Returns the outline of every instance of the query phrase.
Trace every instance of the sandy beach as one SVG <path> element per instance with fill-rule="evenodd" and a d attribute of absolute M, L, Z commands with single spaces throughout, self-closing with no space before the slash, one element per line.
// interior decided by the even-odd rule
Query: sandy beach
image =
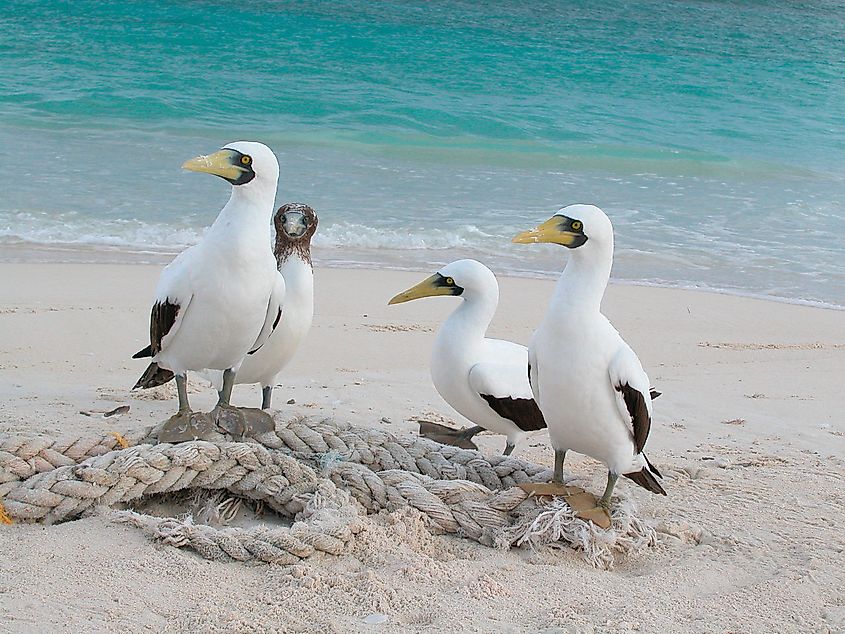
<path fill-rule="evenodd" d="M 658 498 L 626 482 L 619 487 L 637 503 L 639 516 L 664 528 L 658 545 L 608 571 L 598 571 L 565 551 L 496 550 L 453 536 L 431 536 L 420 526 L 398 516 L 359 536 L 349 555 L 316 557 L 296 567 L 211 563 L 191 552 L 154 544 L 139 531 L 95 516 L 54 526 L 18 525 L 0 527 L 0 631 L 436 632 L 845 632 L 845 391 L 845 312 L 701 292 L 612 284 L 605 299 L 604 311 L 640 356 L 654 386 L 662 392 L 648 444 L 650 457 L 663 471 L 668 497 Z M 149 303 L 161 266 L 145 265 L 0 263 L 0 435 L 124 432 L 155 424 L 173 413 L 176 402 L 129 391 L 146 364 L 129 358 L 147 342 Z M 285 374 L 273 402 L 280 417 L 321 416 L 399 434 L 416 434 L 416 417 L 465 423 L 436 394 L 428 375 L 429 350 L 436 328 L 455 303 L 441 297 L 388 308 L 387 299 L 431 273 L 317 268 L 314 328 Z M 500 277 L 501 301 L 490 335 L 525 343 L 544 313 L 553 282 Z M 598 462 L 574 455 L 566 467 L 599 493 L 605 475 Z M 518 457 L 551 467 L 553 456 L 544 434 L 516 448 Z M 216 396 L 211 389 L 195 381 L 190 395 L 195 408 L 211 408 Z M 261 400 L 257 386 L 237 386 L 232 402 L 256 407 Z M 483 453 L 500 453 L 504 439 L 486 433 L 478 438 Z M 129 413 L 108 419 L 79 412 L 99 412 L 129 404 Z M 367 625 L 363 618 L 378 611 L 390 618 L 384 625 Z"/>

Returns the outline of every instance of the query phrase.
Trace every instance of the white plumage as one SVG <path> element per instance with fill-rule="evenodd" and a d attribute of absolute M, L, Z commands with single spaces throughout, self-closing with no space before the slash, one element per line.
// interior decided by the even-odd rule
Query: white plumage
<path fill-rule="evenodd" d="M 452 295 L 461 297 L 461 303 L 444 322 L 436 335 L 431 357 L 431 377 L 436 390 L 450 406 L 479 427 L 455 434 L 459 439 L 468 440 L 482 428 L 507 437 L 506 455 L 528 433 L 544 428 L 542 417 L 534 401 L 527 378 L 528 353 L 526 347 L 512 342 L 484 337 L 496 310 L 499 296 L 497 279 L 486 266 L 474 260 L 459 260 L 444 267 L 435 275 L 393 298 L 391 304 L 434 295 Z M 448 429 L 438 427 L 438 439 L 449 433 Z"/>
<path fill-rule="evenodd" d="M 608 487 L 602 502 L 608 504 L 616 477 L 624 474 L 651 491 L 666 494 L 655 478 L 660 474 L 648 462 L 642 451 L 651 424 L 652 406 L 648 377 L 636 355 L 600 310 L 613 259 L 613 229 L 609 219 L 597 206 L 574 205 L 562 209 L 542 226 L 513 238 L 516 243 L 553 242 L 571 248 L 571 256 L 556 286 L 548 310 L 529 343 L 530 377 L 534 395 L 547 422 L 552 445 L 556 451 L 556 480 L 560 479 L 563 456 L 570 449 L 605 462 L 610 473 Z"/>
<path fill-rule="evenodd" d="M 270 408 L 272 391 L 280 373 L 290 361 L 309 332 L 313 317 L 313 302 L 314 296 L 313 269 L 310 256 L 310 242 L 318 223 L 316 212 L 305 204 L 293 203 L 280 207 L 275 216 L 276 237 L 275 256 L 279 272 L 285 283 L 284 311 L 280 322 L 261 348 L 245 358 L 235 378 L 235 384 L 259 383 L 263 389 L 262 409 Z M 222 386 L 222 372 L 204 373 L 218 391 Z"/>
<path fill-rule="evenodd" d="M 151 319 L 151 346 L 135 356 L 152 356 L 153 363 L 139 382 L 139 387 L 149 387 L 157 383 L 152 380 L 144 381 L 151 369 L 159 368 L 175 373 L 178 382 L 184 382 L 186 371 L 207 369 L 238 370 L 247 352 L 261 346 L 269 336 L 284 301 L 285 286 L 270 248 L 270 225 L 279 171 L 278 163 L 272 151 L 260 143 L 236 142 L 209 156 L 199 157 L 185 163 L 185 168 L 221 176 L 232 184 L 232 195 L 200 243 L 186 250 L 164 269 L 157 285 Z M 186 390 L 180 385 L 180 412 L 188 412 Z"/>

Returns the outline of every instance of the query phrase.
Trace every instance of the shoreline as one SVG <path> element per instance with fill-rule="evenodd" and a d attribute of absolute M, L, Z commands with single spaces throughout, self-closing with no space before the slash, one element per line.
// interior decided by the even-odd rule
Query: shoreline
<path fill-rule="evenodd" d="M 153 265 L 164 266 L 184 249 L 166 250 L 142 250 L 116 246 L 85 244 L 63 244 L 49 245 L 33 243 L 0 244 L 0 264 L 58 264 Z M 409 251 L 377 250 L 383 259 L 367 258 L 375 251 L 364 249 L 332 249 L 315 247 L 313 258 L 315 267 L 366 270 L 388 270 L 404 272 L 421 272 L 444 265 L 456 259 L 471 258 L 484 262 L 484 254 L 473 253 L 468 249 L 457 248 L 430 250 L 412 250 L 418 256 L 411 265 L 403 265 L 399 262 Z M 621 278 L 611 276 L 610 284 L 615 285 L 670 289 L 728 296 L 836 311 L 845 311 L 845 305 L 819 300 L 785 297 L 740 289 L 716 288 L 696 283 L 677 283 Z M 498 278 L 556 280 L 561 271 L 493 270 Z M 59 260 L 54 257 L 61 253 Z"/>

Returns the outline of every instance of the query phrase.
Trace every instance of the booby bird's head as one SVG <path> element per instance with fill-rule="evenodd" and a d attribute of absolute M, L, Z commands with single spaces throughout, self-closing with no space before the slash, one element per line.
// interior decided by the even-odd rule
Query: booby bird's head
<path fill-rule="evenodd" d="M 279 208 L 274 217 L 274 224 L 278 235 L 289 241 L 300 241 L 309 242 L 316 230 L 318 223 L 317 215 L 313 208 L 303 203 L 287 203 Z"/>
<path fill-rule="evenodd" d="M 402 303 L 425 297 L 438 296 L 462 296 L 467 299 L 475 295 L 493 296 L 498 301 L 498 285 L 492 271 L 478 261 L 470 259 L 463 259 L 451 263 L 441 268 L 438 272 L 412 287 L 393 297 L 388 303 L 390 305 Z"/>
<path fill-rule="evenodd" d="M 210 173 L 219 176 L 235 187 L 254 189 L 271 187 L 275 190 L 279 174 L 279 165 L 275 154 L 266 145 L 256 142 L 240 141 L 228 144 L 214 154 L 198 156 L 183 163 L 182 167 L 190 171 Z"/>
<path fill-rule="evenodd" d="M 274 222 L 276 233 L 276 243 L 274 251 L 278 262 L 283 262 L 290 255 L 296 252 L 304 261 L 311 262 L 310 247 L 311 240 L 317 228 L 318 218 L 313 208 L 302 203 L 287 203 L 279 208 L 274 217 Z"/>
<path fill-rule="evenodd" d="M 588 243 L 613 245 L 613 230 L 611 222 L 604 212 L 599 208 L 593 205 L 576 204 L 562 208 L 551 218 L 534 229 L 522 232 L 513 238 L 512 242 L 520 244 L 549 243 L 559 244 L 571 249 L 576 249 Z"/>

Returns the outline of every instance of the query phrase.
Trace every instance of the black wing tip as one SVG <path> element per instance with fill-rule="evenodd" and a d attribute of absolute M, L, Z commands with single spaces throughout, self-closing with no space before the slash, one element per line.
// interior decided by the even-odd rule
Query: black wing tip
<path fill-rule="evenodd" d="M 525 432 L 538 431 L 546 428 L 547 426 L 541 411 L 533 398 L 496 397 L 488 394 L 479 394 L 498 415 L 513 422 L 519 429 Z"/>
<path fill-rule="evenodd" d="M 639 470 L 641 471 L 623 474 L 628 478 L 645 489 L 653 493 L 667 496 L 666 492 L 655 476 L 661 477 L 659 471 L 651 465 L 646 457 L 647 466 Z"/>
<path fill-rule="evenodd" d="M 174 378 L 174 373 L 167 369 L 160 367 L 157 363 L 153 362 L 147 368 L 132 389 L 148 389 L 160 386 L 168 382 Z"/>
<path fill-rule="evenodd" d="M 648 469 L 655 475 L 660 478 L 662 478 L 663 477 L 659 470 L 652 464 L 645 454 L 642 454 L 644 459 L 645 459 Z"/>
<path fill-rule="evenodd" d="M 132 359 L 148 358 L 153 356 L 152 351 L 151 345 L 148 346 L 132 355 Z"/>
<path fill-rule="evenodd" d="M 659 391 L 651 387 L 650 392 L 650 398 L 653 400 L 657 398 L 663 394 Z"/>
<path fill-rule="evenodd" d="M 615 389 L 621 393 L 627 409 L 631 418 L 634 435 L 635 453 L 642 453 L 649 434 L 651 423 L 651 418 L 646 403 L 644 393 L 626 383 L 617 385 Z"/>

